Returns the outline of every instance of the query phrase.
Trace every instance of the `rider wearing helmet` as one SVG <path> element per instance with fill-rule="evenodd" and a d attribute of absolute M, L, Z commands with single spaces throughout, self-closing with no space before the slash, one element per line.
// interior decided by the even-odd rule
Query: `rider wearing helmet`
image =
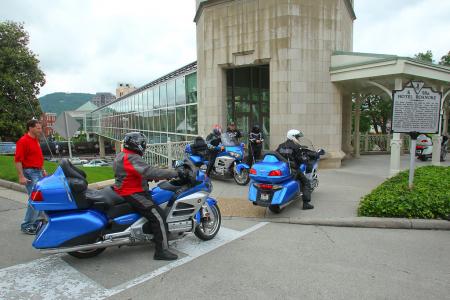
<path fill-rule="evenodd" d="M 302 163 L 308 163 L 310 155 L 316 155 L 314 151 L 311 151 L 302 147 L 299 139 L 304 136 L 300 130 L 292 129 L 287 132 L 287 141 L 279 145 L 276 151 L 284 157 L 294 164 L 294 169 L 296 172 L 296 179 L 300 181 L 302 185 L 303 193 L 303 210 L 312 209 L 315 207 L 309 203 L 311 200 L 311 189 L 310 182 L 306 176 L 301 171 L 297 171 Z"/>
<path fill-rule="evenodd" d="M 221 135 L 222 133 L 221 126 L 217 124 L 213 126 L 213 131 L 207 136 L 206 141 L 208 148 L 209 155 L 209 159 L 207 168 L 206 173 L 208 177 L 214 165 L 215 160 L 221 149 L 219 149 L 219 145 L 221 144 Z"/>
<path fill-rule="evenodd" d="M 149 192 L 148 181 L 172 178 L 177 177 L 178 173 L 174 170 L 166 170 L 153 167 L 147 164 L 142 157 L 146 149 L 146 136 L 139 132 L 132 132 L 126 134 L 124 138 L 123 151 L 118 154 L 114 161 L 113 168 L 115 175 L 115 179 L 114 190 L 120 195 L 139 213 L 147 219 L 154 235 L 155 249 L 154 259 L 159 260 L 174 260 L 178 258 L 176 254 L 174 254 L 168 250 L 167 230 L 167 226 L 164 221 L 166 216 L 159 206 L 153 202 L 151 195 Z"/>

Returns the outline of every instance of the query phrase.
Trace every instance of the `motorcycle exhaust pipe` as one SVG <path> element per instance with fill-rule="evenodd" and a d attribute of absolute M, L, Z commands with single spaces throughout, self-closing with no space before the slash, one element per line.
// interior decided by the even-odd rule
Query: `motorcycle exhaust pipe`
<path fill-rule="evenodd" d="M 79 251 L 93 250 L 94 249 L 111 247 L 116 246 L 126 245 L 131 243 L 130 239 L 128 238 L 124 238 L 122 239 L 112 240 L 108 240 L 95 243 L 76 246 L 70 247 L 52 248 L 44 249 L 40 250 L 41 253 L 46 254 L 50 254 L 63 253 Z"/>

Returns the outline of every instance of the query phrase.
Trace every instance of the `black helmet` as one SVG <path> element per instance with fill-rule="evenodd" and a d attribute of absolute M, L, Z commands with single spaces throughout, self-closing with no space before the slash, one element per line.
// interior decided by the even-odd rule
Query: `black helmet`
<path fill-rule="evenodd" d="M 125 135 L 124 140 L 124 148 L 133 151 L 142 156 L 144 153 L 146 149 L 146 144 L 147 144 L 145 135 L 139 132 L 130 132 Z"/>
<path fill-rule="evenodd" d="M 257 124 L 255 124 L 252 129 L 253 132 L 258 133 L 260 132 L 260 126 Z"/>

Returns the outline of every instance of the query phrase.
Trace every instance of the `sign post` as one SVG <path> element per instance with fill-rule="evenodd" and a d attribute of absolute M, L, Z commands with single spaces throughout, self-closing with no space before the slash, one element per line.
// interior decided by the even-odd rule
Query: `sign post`
<path fill-rule="evenodd" d="M 409 188 L 413 189 L 413 182 L 415 163 L 415 152 L 417 136 L 422 133 L 430 133 L 435 134 L 439 132 L 441 100 L 442 96 L 440 92 L 433 91 L 432 88 L 424 87 L 424 82 L 418 81 L 412 81 L 401 90 L 393 90 L 393 98 L 392 127 L 391 131 L 397 133 L 406 133 L 411 136 L 409 184 Z"/>

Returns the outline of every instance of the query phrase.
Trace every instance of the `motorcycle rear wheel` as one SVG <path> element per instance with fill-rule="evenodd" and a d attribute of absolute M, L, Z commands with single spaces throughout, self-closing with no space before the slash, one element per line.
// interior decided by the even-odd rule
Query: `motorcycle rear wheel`
<path fill-rule="evenodd" d="M 214 214 L 215 221 L 211 224 L 206 224 L 206 222 L 201 221 L 201 223 L 196 226 L 194 233 L 198 238 L 205 241 L 213 239 L 217 234 L 219 231 L 221 224 L 221 213 L 216 203 L 215 205 L 211 206 L 210 205 L 211 211 L 210 213 Z M 207 232 L 206 231 L 207 228 L 213 228 Z"/>
<path fill-rule="evenodd" d="M 277 214 L 281 212 L 282 208 L 278 205 L 270 205 L 269 208 L 270 211 Z"/>
<path fill-rule="evenodd" d="M 91 258 L 96 256 L 102 253 L 106 248 L 98 248 L 96 249 L 81 251 L 68 252 L 68 254 L 77 258 L 82 259 Z"/>

